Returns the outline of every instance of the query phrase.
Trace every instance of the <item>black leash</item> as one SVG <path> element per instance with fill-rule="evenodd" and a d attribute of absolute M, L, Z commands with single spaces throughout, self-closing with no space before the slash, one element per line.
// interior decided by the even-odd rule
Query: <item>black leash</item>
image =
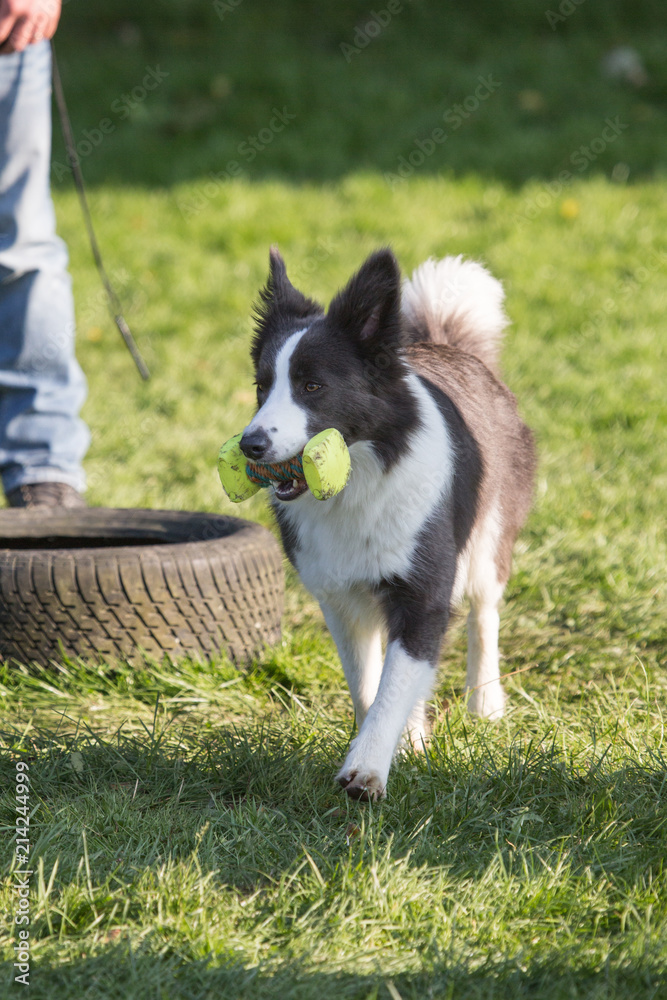
<path fill-rule="evenodd" d="M 53 84 L 68 160 L 72 169 L 76 187 L 84 217 L 93 256 L 107 295 L 109 308 L 115 323 L 143 379 L 149 379 L 150 373 L 141 355 L 123 315 L 120 301 L 108 278 L 94 230 L 87 200 L 83 178 L 79 163 L 70 120 L 68 113 L 54 46 L 51 40 Z"/>

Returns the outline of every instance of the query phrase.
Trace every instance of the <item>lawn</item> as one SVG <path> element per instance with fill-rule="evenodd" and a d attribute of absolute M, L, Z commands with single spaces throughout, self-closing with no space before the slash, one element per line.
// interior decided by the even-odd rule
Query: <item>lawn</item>
<path fill-rule="evenodd" d="M 477 0 L 455 18 L 424 3 L 408 3 L 362 48 L 371 8 L 349 0 L 316 17 L 307 3 L 134 4 L 106 1 L 83 10 L 66 4 L 58 51 L 81 154 L 100 241 L 152 379 L 142 384 L 107 314 L 68 171 L 53 170 L 59 229 L 69 244 L 78 315 L 78 355 L 90 382 L 84 413 L 94 436 L 86 463 L 90 504 L 210 510 L 271 522 L 261 496 L 237 509 L 222 497 L 214 466 L 217 449 L 251 415 L 250 308 L 267 271 L 268 246 L 278 242 L 295 285 L 326 302 L 372 249 L 390 242 L 407 272 L 428 256 L 459 252 L 484 261 L 505 284 L 510 318 L 502 369 L 538 442 L 540 461 L 533 512 L 518 544 L 500 632 L 510 711 L 495 726 L 468 718 L 461 697 L 465 656 L 463 617 L 455 624 L 444 652 L 429 753 L 397 759 L 385 802 L 371 807 L 349 802 L 332 779 L 354 728 L 337 654 L 316 606 L 288 569 L 283 642 L 244 672 L 222 660 L 106 664 L 64 660 L 49 669 L 0 664 L 2 899 L 0 996 L 20 995 L 13 968 L 16 900 L 12 875 L 16 760 L 29 764 L 31 823 L 30 935 L 32 1000 L 120 1000 L 521 998 L 595 1000 L 667 996 L 667 773 L 664 739 L 667 687 L 666 565 L 667 421 L 665 125 L 667 102 L 666 17 L 658 4 L 583 3 L 551 29 L 543 9 L 505 0 L 491 8 Z M 619 41 L 639 50 L 649 79 L 640 88 L 602 75 L 599 60 Z M 56 138 L 54 164 L 66 162 Z"/>

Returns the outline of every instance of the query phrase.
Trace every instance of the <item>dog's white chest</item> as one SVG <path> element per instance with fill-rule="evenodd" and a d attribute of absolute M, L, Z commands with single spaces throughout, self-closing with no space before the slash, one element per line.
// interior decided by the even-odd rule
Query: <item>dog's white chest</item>
<path fill-rule="evenodd" d="M 296 565 L 305 586 L 321 600 L 333 592 L 348 588 L 355 583 L 373 583 L 392 576 L 404 574 L 409 566 L 420 524 L 416 511 L 401 509 L 392 490 L 380 487 L 377 483 L 372 495 L 362 484 L 350 483 L 345 504 L 342 497 L 335 498 L 328 510 L 313 509 L 315 503 L 322 504 L 307 496 L 308 509 L 303 511 L 296 524 L 299 542 Z"/>
<path fill-rule="evenodd" d="M 393 576 L 406 576 L 411 568 L 416 544 L 431 515 L 451 484 L 453 460 L 447 429 L 431 397 L 415 378 L 411 382 L 419 400 L 423 424 L 413 436 L 408 451 L 389 472 L 384 472 L 371 444 L 361 442 L 351 447 L 352 471 L 350 482 L 342 493 L 328 501 L 318 501 L 310 495 L 304 495 L 291 507 L 285 504 L 284 511 L 297 536 L 296 565 L 304 585 L 320 600 L 357 584 L 373 584 Z"/>

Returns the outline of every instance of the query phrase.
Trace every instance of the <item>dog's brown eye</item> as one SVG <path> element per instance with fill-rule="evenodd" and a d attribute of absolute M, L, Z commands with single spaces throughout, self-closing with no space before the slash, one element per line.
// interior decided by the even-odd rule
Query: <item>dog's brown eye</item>
<path fill-rule="evenodd" d="M 310 381 L 305 384 L 305 388 L 307 392 L 313 392 L 318 390 L 322 387 L 320 384 L 315 382 Z"/>

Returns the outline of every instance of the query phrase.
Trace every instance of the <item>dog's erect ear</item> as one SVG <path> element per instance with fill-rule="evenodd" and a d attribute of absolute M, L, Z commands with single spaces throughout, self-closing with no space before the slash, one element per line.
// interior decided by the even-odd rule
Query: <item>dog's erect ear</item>
<path fill-rule="evenodd" d="M 259 292 L 259 300 L 254 307 L 254 311 L 258 329 L 265 325 L 271 318 L 277 315 L 288 317 L 304 318 L 320 314 L 324 311 L 321 306 L 313 300 L 306 297 L 293 286 L 288 278 L 285 263 L 277 247 L 273 245 L 270 250 L 270 271 L 265 287 Z"/>
<path fill-rule="evenodd" d="M 372 254 L 352 278 L 344 289 L 337 294 L 330 304 L 328 318 L 332 324 L 348 333 L 362 345 L 375 346 L 379 341 L 384 346 L 399 346 L 401 341 L 400 304 L 400 270 L 395 257 L 390 249 L 384 248 Z"/>

